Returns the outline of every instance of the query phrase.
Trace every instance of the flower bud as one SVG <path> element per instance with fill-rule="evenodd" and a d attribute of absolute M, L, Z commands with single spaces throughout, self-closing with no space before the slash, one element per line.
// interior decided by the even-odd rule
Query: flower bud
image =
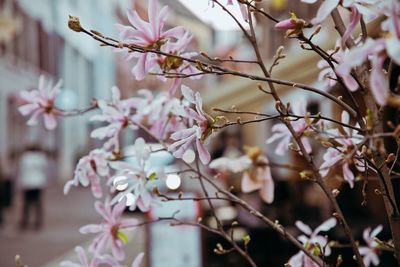
<path fill-rule="evenodd" d="M 68 27 L 72 30 L 77 32 L 81 32 L 83 29 L 80 24 L 79 18 L 74 16 L 70 16 L 69 14 Z"/>

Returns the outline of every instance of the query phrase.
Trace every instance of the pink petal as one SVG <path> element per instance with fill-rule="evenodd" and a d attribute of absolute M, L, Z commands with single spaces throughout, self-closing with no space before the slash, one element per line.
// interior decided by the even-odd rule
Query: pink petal
<path fill-rule="evenodd" d="M 389 84 L 387 78 L 384 73 L 383 70 L 383 65 L 385 58 L 383 57 L 378 57 L 376 55 L 372 61 L 372 66 L 370 78 L 370 85 L 371 91 L 377 103 L 382 106 L 385 105 L 389 94 Z"/>
<path fill-rule="evenodd" d="M 242 192 L 247 193 L 260 189 L 262 187 L 262 183 L 250 177 L 249 172 L 245 171 L 247 172 L 244 172 L 241 182 L 241 188 Z"/>
<path fill-rule="evenodd" d="M 352 171 L 350 169 L 348 163 L 344 163 L 342 167 L 343 171 L 344 178 L 349 184 L 352 189 L 354 186 L 354 175 Z"/>
<path fill-rule="evenodd" d="M 210 154 L 202 141 L 198 139 L 196 139 L 196 144 L 199 156 L 200 159 L 202 163 L 206 165 L 210 162 L 211 158 Z"/>
<path fill-rule="evenodd" d="M 44 113 L 44 121 L 45 127 L 49 130 L 54 130 L 57 126 L 57 121 L 54 114 L 50 113 Z"/>
<path fill-rule="evenodd" d="M 341 0 L 326 0 L 328 1 L 323 1 L 323 2 L 320 7 L 315 18 L 311 21 L 314 24 L 318 24 L 325 20 L 330 14 L 338 5 L 340 1 Z"/>
<path fill-rule="evenodd" d="M 318 234 L 319 232 L 324 231 L 324 232 L 328 231 L 334 227 L 336 226 L 337 222 L 338 221 L 334 218 L 330 218 L 324 222 L 314 230 L 314 235 Z"/>
<path fill-rule="evenodd" d="M 310 236 L 312 233 L 312 231 L 310 227 L 301 221 L 299 220 L 295 222 L 296 227 L 301 231 L 306 234 Z"/>
<path fill-rule="evenodd" d="M 79 232 L 83 234 L 94 233 L 98 233 L 102 231 L 103 229 L 104 228 L 100 225 L 96 224 L 89 224 L 84 226 L 79 229 Z"/>
<path fill-rule="evenodd" d="M 350 6 L 351 13 L 350 18 L 350 22 L 344 34 L 343 35 L 341 42 L 342 42 L 342 45 L 344 48 L 346 40 L 348 39 L 356 27 L 359 22 L 361 18 L 361 14 L 359 13 L 358 9 L 353 6 L 351 8 Z"/>
<path fill-rule="evenodd" d="M 144 253 L 142 252 L 138 254 L 133 262 L 131 267 L 139 267 L 141 264 L 144 258 Z"/>
<path fill-rule="evenodd" d="M 259 178 L 263 180 L 262 185 L 260 192 L 260 195 L 263 200 L 267 203 L 272 203 L 274 199 L 274 182 L 272 178 L 270 168 L 266 167 L 267 168 L 259 168 L 262 169 L 266 169 L 262 171 L 257 175 L 262 175 L 266 177 L 262 178 Z"/>
<path fill-rule="evenodd" d="M 288 18 L 290 19 L 286 19 L 277 23 L 276 25 L 275 23 L 275 28 L 280 29 L 295 29 L 297 28 L 297 24 L 293 21 L 295 20 Z"/>

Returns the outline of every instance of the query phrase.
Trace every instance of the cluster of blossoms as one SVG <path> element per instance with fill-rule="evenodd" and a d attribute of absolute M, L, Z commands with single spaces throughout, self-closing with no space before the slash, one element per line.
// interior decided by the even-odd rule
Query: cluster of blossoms
<path fill-rule="evenodd" d="M 102 223 L 86 225 L 79 230 L 84 234 L 97 234 L 89 248 L 94 257 L 89 260 L 82 247 L 75 247 L 80 263 L 62 262 L 60 266 L 87 266 L 94 267 L 105 264 L 118 267 L 125 256 L 123 249 L 129 238 L 125 231 L 134 230 L 139 221 L 122 217 L 126 208 L 148 212 L 154 204 L 161 204 L 151 190 L 154 180 L 163 179 L 165 175 L 163 168 L 155 169 L 150 165 L 151 147 L 141 138 L 137 138 L 134 144 L 133 162 L 128 163 L 120 144 L 122 131 L 144 129 L 176 158 L 180 159 L 192 148 L 196 150 L 200 161 L 209 168 L 229 171 L 233 173 L 242 173 L 241 188 L 244 193 L 259 191 L 260 198 L 267 203 L 274 202 L 274 185 L 269 160 L 258 147 L 244 147 L 246 154 L 236 159 L 222 158 L 212 160 L 205 143 L 218 126 L 217 119 L 204 112 L 202 99 L 199 93 L 182 84 L 182 77 L 201 78 L 201 72 L 185 59 L 195 59 L 199 53 L 186 51 L 194 37 L 181 26 L 164 31 L 169 9 L 164 6 L 159 12 L 156 0 L 149 0 L 148 21 L 141 18 L 135 10 L 128 10 L 127 16 L 131 26 L 116 24 L 120 34 L 121 44 L 117 51 L 126 52 L 128 60 L 137 59 L 131 73 L 138 80 L 143 80 L 148 73 L 155 72 L 161 80 L 174 77 L 168 93 L 154 93 L 146 89 L 139 90 L 136 97 L 122 99 L 120 90 L 116 87 L 111 88 L 111 101 L 97 100 L 97 107 L 102 113 L 93 116 L 90 120 L 106 124 L 92 131 L 91 137 L 106 141 L 103 146 L 92 151 L 78 162 L 73 179 L 66 183 L 64 189 L 66 195 L 73 186 L 90 186 L 94 197 L 103 198 L 102 181 L 109 187 L 104 201 L 95 201 L 95 209 L 103 218 Z M 387 56 L 400 65 L 400 4 L 395 0 L 327 0 L 322 2 L 315 18 L 310 23 L 298 18 L 293 12 L 291 18 L 276 24 L 277 28 L 289 30 L 288 35 L 298 35 L 303 28 L 323 22 L 335 8 L 342 7 L 350 11 L 350 23 L 342 37 L 337 43 L 338 49 L 328 52 L 331 56 L 333 67 L 325 61 L 319 62 L 320 79 L 325 81 L 327 86 L 332 86 L 340 78 L 351 92 L 356 91 L 360 85 L 353 75 L 368 59 L 372 64 L 369 86 L 378 105 L 385 105 L 390 95 L 386 74 L 383 68 Z M 319 171 L 324 178 L 332 168 L 340 165 L 344 179 L 353 189 L 355 180 L 354 170 L 365 171 L 367 166 L 363 162 L 359 147 L 363 139 L 354 128 L 359 128 L 358 124 L 353 127 L 345 127 L 325 130 L 320 136 L 334 140 L 334 145 L 326 150 Z M 275 124 L 272 128 L 273 135 L 266 140 L 267 145 L 279 140 L 275 150 L 276 154 L 282 156 L 291 148 L 300 151 L 292 141 L 298 141 L 306 155 L 313 153 L 309 136 L 319 134 L 322 126 L 309 120 L 305 99 L 294 102 L 291 108 L 292 114 L 282 114 L 282 123 Z M 25 102 L 19 109 L 24 116 L 31 115 L 28 125 L 35 125 L 42 114 L 46 128 L 52 130 L 57 126 L 56 116 L 62 115 L 62 111 L 55 107 L 55 99 L 60 90 L 61 82 L 54 86 L 41 77 L 38 90 L 21 93 L 21 99 Z M 318 266 L 304 251 L 319 257 L 330 256 L 331 250 L 327 238 L 321 235 L 336 226 L 336 218 L 330 218 L 313 231 L 299 220 L 295 225 L 304 234 L 297 238 L 305 248 L 290 258 L 289 263 L 292 267 L 311 267 Z M 381 26 L 386 35 L 378 39 L 367 38 L 349 49 L 344 46 L 361 20 L 369 21 L 382 14 L 387 17 Z M 381 230 L 381 225 L 374 230 L 368 229 L 364 231 L 365 246 L 358 248 L 366 266 L 379 264 L 379 245 L 375 239 Z M 249 22 L 249 6 L 252 2 L 245 0 L 227 0 L 226 5 L 238 4 L 244 20 Z M 145 254 L 139 253 L 131 267 L 139 267 Z M 349 125 L 350 119 L 348 112 L 343 112 L 341 125 Z M 318 0 L 301 0 L 310 4 Z M 111 248 L 111 255 L 105 253 Z M 317 131 L 313 126 L 321 126 Z M 183 97 L 177 98 L 177 92 Z"/>
<path fill-rule="evenodd" d="M 267 203 L 272 203 L 274 199 L 274 182 L 272 178 L 271 171 L 267 157 L 263 155 L 261 149 L 257 147 L 245 147 L 246 154 L 236 159 L 222 157 L 214 160 L 210 163 L 209 167 L 215 169 L 224 171 L 225 170 L 235 173 L 243 172 L 243 175 L 241 183 L 241 188 L 244 193 L 248 193 L 254 191 L 259 190 L 260 197 Z"/>

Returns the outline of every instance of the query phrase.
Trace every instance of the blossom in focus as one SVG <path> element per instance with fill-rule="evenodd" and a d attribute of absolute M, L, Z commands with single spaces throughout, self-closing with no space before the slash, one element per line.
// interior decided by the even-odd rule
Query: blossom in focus
<path fill-rule="evenodd" d="M 288 147 L 292 138 L 292 134 L 284 123 L 277 123 L 272 128 L 273 135 L 265 141 L 268 144 L 270 144 L 280 139 L 274 152 L 278 155 L 283 156 L 288 149 Z M 309 125 L 304 118 L 300 118 L 289 122 L 298 136 L 301 136 L 300 139 L 302 143 L 305 148 L 307 153 L 310 153 L 312 150 L 311 145 L 308 139 L 303 135 L 305 131 L 309 128 Z M 307 112 L 306 111 L 306 107 L 307 105 L 304 97 L 293 103 L 292 108 L 294 115 L 302 116 L 306 116 Z"/>
<path fill-rule="evenodd" d="M 324 222 L 313 231 L 311 229 L 309 226 L 300 221 L 296 221 L 296 226 L 303 234 L 298 237 L 298 239 L 305 247 L 309 251 L 314 255 L 323 255 L 328 256 L 331 254 L 331 250 L 328 244 L 328 240 L 323 236 L 318 234 L 321 232 L 326 232 L 336 226 L 337 222 L 336 218 L 330 218 Z M 293 267 L 317 267 L 318 265 L 311 260 L 303 251 L 299 251 L 298 253 L 291 257 L 288 263 Z M 324 249 L 324 251 L 320 250 Z"/>
<path fill-rule="evenodd" d="M 99 121 L 108 123 L 108 125 L 103 127 L 98 128 L 91 132 L 91 138 L 103 139 L 108 138 L 108 140 L 104 146 L 106 150 L 110 150 L 113 146 L 115 151 L 119 151 L 119 138 L 120 134 L 123 129 L 128 127 L 135 130 L 138 128 L 130 122 L 131 109 L 134 107 L 135 99 L 131 99 L 121 100 L 120 92 L 118 88 L 114 86 L 112 89 L 112 103 L 109 104 L 104 101 L 100 100 L 98 101 L 98 105 L 101 110 L 103 114 L 99 115 L 95 115 L 91 117 L 91 121 Z"/>
<path fill-rule="evenodd" d="M 257 190 L 259 190 L 260 195 L 263 200 L 268 203 L 272 203 L 274 198 L 274 182 L 272 178 L 271 171 L 268 160 L 266 157 L 261 154 L 261 150 L 257 147 L 245 147 L 246 155 L 240 157 L 236 159 L 232 159 L 223 157 L 213 160 L 208 166 L 213 169 L 226 170 L 236 173 L 243 172 L 241 184 L 242 192 L 247 193 Z"/>
<path fill-rule="evenodd" d="M 353 188 L 354 186 L 355 175 L 350 168 L 350 166 L 355 166 L 358 171 L 362 172 L 366 169 L 364 165 L 360 158 L 361 156 L 359 151 L 353 151 L 356 147 L 356 145 L 362 141 L 362 136 L 358 135 L 356 131 L 347 127 L 343 127 L 345 134 L 343 134 L 337 129 L 326 130 L 340 145 L 334 148 L 328 148 L 323 157 L 323 162 L 320 167 L 320 171 L 319 171 L 322 176 L 326 176 L 331 168 L 336 165 L 340 163 L 343 173 L 343 177 L 345 181 L 349 183 L 350 187 Z M 348 125 L 350 120 L 349 115 L 346 111 L 343 111 L 342 116 L 342 122 Z"/>
<path fill-rule="evenodd" d="M 376 236 L 381 232 L 383 228 L 382 225 L 378 225 L 371 233 L 371 229 L 370 227 L 364 230 L 363 234 L 364 242 L 365 240 L 367 246 L 361 246 L 359 249 L 360 254 L 363 256 L 363 260 L 366 267 L 370 267 L 371 263 L 375 266 L 378 266 L 380 262 L 378 255 L 379 249 L 379 245 L 375 240 Z"/>
<path fill-rule="evenodd" d="M 212 127 L 214 120 L 202 110 L 202 100 L 199 92 L 195 92 L 186 86 L 182 85 L 181 89 L 183 97 L 191 104 L 195 105 L 195 110 L 184 105 L 182 115 L 194 122 L 190 128 L 180 130 L 171 134 L 171 139 L 176 141 L 168 146 L 168 151 L 171 151 L 176 158 L 181 158 L 185 152 L 194 142 L 196 145 L 198 154 L 200 159 L 203 164 L 208 164 L 211 158 L 210 154 L 204 144 L 204 142 L 212 132 Z"/>
<path fill-rule="evenodd" d="M 162 171 L 151 169 L 149 165 L 150 149 L 142 138 L 138 138 L 135 142 L 134 147 L 134 155 L 132 155 L 135 159 L 135 163 L 130 163 L 119 161 L 110 163 L 110 166 L 118 172 L 109 180 L 117 189 L 120 186 L 126 187 L 115 196 L 112 202 L 116 202 L 123 198 L 124 198 L 131 194 L 133 195 L 134 199 L 132 203 L 128 203 L 130 210 L 135 210 L 137 206 L 142 212 L 148 212 L 155 200 L 147 187 L 147 184 L 157 177 L 162 176 Z"/>
<path fill-rule="evenodd" d="M 97 234 L 88 249 L 96 255 L 102 255 L 106 250 L 108 246 L 111 246 L 112 255 L 119 261 L 124 259 L 125 255 L 123 249 L 123 245 L 129 241 L 126 235 L 123 231 L 126 230 L 133 230 L 137 224 L 137 219 L 123 219 L 121 218 L 126 205 L 126 200 L 124 197 L 122 200 L 112 207 L 109 201 L 107 199 L 104 204 L 99 201 L 95 201 L 95 207 L 97 211 L 103 218 L 103 222 L 99 224 L 90 224 L 80 228 L 80 232 L 83 234 L 93 233 Z"/>
<path fill-rule="evenodd" d="M 109 170 L 107 158 L 110 154 L 101 149 L 95 149 L 86 156 L 80 159 L 75 169 L 74 178 L 66 183 L 64 187 L 64 194 L 67 194 L 72 186 L 77 186 L 80 184 L 85 187 L 90 184 L 93 195 L 98 198 L 102 197 L 102 192 L 100 180 L 101 175 L 103 178 L 109 174 Z"/>
<path fill-rule="evenodd" d="M 79 263 L 77 263 L 69 261 L 64 261 L 60 263 L 60 267 L 92 267 L 105 266 L 102 264 L 106 264 L 113 267 L 119 267 L 120 265 L 116 259 L 109 255 L 96 256 L 96 254 L 90 261 L 87 257 L 84 250 L 81 246 L 77 246 L 76 248 L 75 246 L 75 251 L 78 257 Z"/>
<path fill-rule="evenodd" d="M 163 30 L 166 21 L 168 16 L 168 7 L 165 6 L 158 12 L 157 0 L 150 0 L 148 7 L 148 16 L 149 20 L 148 22 L 142 19 L 135 10 L 128 10 L 127 15 L 128 19 L 132 26 L 126 26 L 118 24 L 116 26 L 120 33 L 120 38 L 124 43 L 141 46 L 149 49 L 160 50 L 163 45 L 172 39 L 179 40 L 186 32 L 183 27 L 175 27 L 166 31 Z M 134 52 L 129 54 L 128 59 L 138 58 L 138 61 L 132 71 L 136 79 L 140 80 L 144 79 L 146 73 L 157 64 L 157 55 L 154 53 L 144 53 Z"/>
<path fill-rule="evenodd" d="M 49 130 L 54 130 L 57 126 L 57 119 L 56 121 L 57 111 L 54 105 L 56 96 L 60 93 L 60 88 L 62 84 L 61 79 L 55 86 L 51 81 L 46 79 L 42 74 L 39 79 L 39 84 L 37 90 L 27 91 L 23 91 L 20 95 L 21 99 L 26 103 L 18 108 L 19 112 L 24 116 L 32 115 L 31 116 L 27 123 L 28 125 L 32 126 L 37 124 L 39 116 L 43 114 L 44 122 L 45 127 Z"/>
<path fill-rule="evenodd" d="M 279 29 L 288 30 L 287 32 L 287 36 L 296 35 L 302 32 L 302 29 L 306 26 L 306 22 L 304 20 L 300 19 L 298 19 L 295 13 L 291 12 L 291 18 L 283 20 L 275 24 L 275 28 Z"/>

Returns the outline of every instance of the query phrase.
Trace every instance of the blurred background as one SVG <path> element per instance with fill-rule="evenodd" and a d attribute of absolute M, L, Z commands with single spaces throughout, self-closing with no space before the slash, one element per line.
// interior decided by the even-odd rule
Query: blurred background
<path fill-rule="evenodd" d="M 64 259 L 75 259 L 73 248 L 77 245 L 87 246 L 93 236 L 79 234 L 78 229 L 85 224 L 97 223 L 100 219 L 93 208 L 94 199 L 86 188 L 74 188 L 68 196 L 62 195 L 63 184 L 73 177 L 73 170 L 79 158 L 102 143 L 89 138 L 89 132 L 98 125 L 87 122 L 92 113 L 79 117 L 62 119 L 56 131 L 47 131 L 43 126 L 29 127 L 17 110 L 20 91 L 36 88 L 40 74 L 45 74 L 54 80 L 63 79 L 62 93 L 57 99 L 57 106 L 67 110 L 87 107 L 94 98 L 109 98 L 111 86 L 118 85 L 124 97 L 134 96 L 138 89 L 147 88 L 155 92 L 167 90 L 168 86 L 153 77 L 139 82 L 131 76 L 132 62 L 125 61 L 124 57 L 100 45 L 87 36 L 73 32 L 67 28 L 68 15 L 78 16 L 86 29 L 94 29 L 108 36 L 118 37 L 114 23 L 129 24 L 125 15 L 127 8 L 135 8 L 144 19 L 147 15 L 147 0 L 0 0 L 0 175 L 2 186 L 2 214 L 0 240 L 0 267 L 12 267 L 15 254 L 20 254 L 29 266 L 56 266 Z M 210 233 L 191 228 L 172 228 L 167 224 L 160 223 L 140 228 L 133 233 L 132 240 L 127 246 L 128 262 L 140 251 L 146 251 L 146 266 L 156 267 L 247 266 L 236 252 L 221 256 L 213 252 L 216 244 L 225 242 Z M 210 57 L 229 58 L 249 60 L 254 59 L 253 51 L 234 22 L 217 7 L 211 8 L 206 0 L 160 0 L 158 4 L 170 6 L 170 14 L 167 27 L 183 25 L 195 35 L 189 50 L 207 52 Z M 224 174 L 219 182 L 225 188 L 236 187 L 234 191 L 269 217 L 280 222 L 297 236 L 298 230 L 292 226 L 297 218 L 314 227 L 331 216 L 331 207 L 315 184 L 300 179 L 297 172 L 273 167 L 273 175 L 276 185 L 274 203 L 269 205 L 262 202 L 257 193 L 244 195 L 240 191 L 240 176 Z M 276 105 L 271 98 L 257 90 L 257 82 L 226 76 L 206 76 L 199 80 L 183 82 L 201 93 L 208 111 L 215 107 L 228 109 L 234 106 L 239 110 L 274 113 Z M 295 248 L 253 217 L 230 203 L 217 203 L 217 212 L 226 226 L 239 222 L 234 232 L 238 241 L 248 233 L 251 237 L 249 252 L 260 266 L 281 266 L 296 252 Z M 286 60 L 273 70 L 274 77 L 306 83 L 322 88 L 322 83 L 317 81 L 319 70 L 315 67 L 319 59 L 314 53 L 301 49 L 297 41 L 285 38 L 284 32 L 274 29 L 274 23 L 257 16 L 257 32 L 263 57 L 270 60 L 280 45 L 285 45 Z M 273 162 L 289 163 L 300 168 L 305 165 L 301 158 L 290 151 L 282 158 L 273 154 L 274 146 L 265 144 L 275 120 L 260 124 L 230 128 L 217 134 L 208 145 L 213 158 L 243 155 L 243 145 L 260 146 Z M 381 198 L 372 193 L 376 186 L 372 180 L 366 188 L 368 200 L 363 207 L 362 182 L 357 184 L 355 190 L 349 190 L 347 183 L 342 185 L 333 172 L 331 186 L 340 190 L 339 199 L 357 238 L 361 238 L 362 231 L 367 226 L 385 223 Z M 42 186 L 42 205 L 35 205 L 31 211 L 41 218 L 31 227 L 25 222 L 26 200 L 36 199 L 37 195 L 26 196 L 20 177 L 25 165 L 43 165 L 48 180 Z M 339 119 L 341 110 L 332 102 L 293 88 L 278 86 L 278 90 L 284 101 L 303 98 L 307 99 L 307 110 L 314 115 L 320 112 L 327 116 Z M 314 16 L 318 6 L 302 4 L 298 1 L 280 0 L 265 0 L 259 5 L 278 19 L 288 18 L 290 11 L 296 11 L 297 16 L 308 20 Z M 146 215 L 128 213 L 146 220 L 180 208 L 185 218 L 195 220 L 200 215 L 209 226 L 215 226 L 206 203 L 182 203 L 167 204 L 162 210 L 156 209 Z M 313 40 L 326 49 L 333 49 L 336 40 L 331 24 Z M 169 189 L 173 192 L 185 191 L 195 195 L 200 193 L 198 185 L 189 179 L 182 179 L 182 183 Z M 260 71 L 251 64 L 228 63 L 226 67 L 249 73 Z M 137 136 L 147 137 L 142 133 L 124 135 L 123 146 L 129 146 Z M 335 249 L 332 258 L 341 253 L 351 262 L 351 252 L 345 248 Z M 331 233 L 336 240 L 344 240 L 343 231 L 337 229 Z M 25 151 L 41 151 L 41 156 L 30 160 Z M 321 162 L 324 150 L 318 151 L 318 144 L 314 144 L 315 157 Z M 389 255 L 383 254 L 383 266 L 394 266 Z M 334 86 L 330 91 L 337 96 L 344 95 L 342 87 Z M 240 18 L 239 9 L 236 5 L 229 8 Z M 385 240 L 389 233 L 384 231 L 380 237 Z"/>

